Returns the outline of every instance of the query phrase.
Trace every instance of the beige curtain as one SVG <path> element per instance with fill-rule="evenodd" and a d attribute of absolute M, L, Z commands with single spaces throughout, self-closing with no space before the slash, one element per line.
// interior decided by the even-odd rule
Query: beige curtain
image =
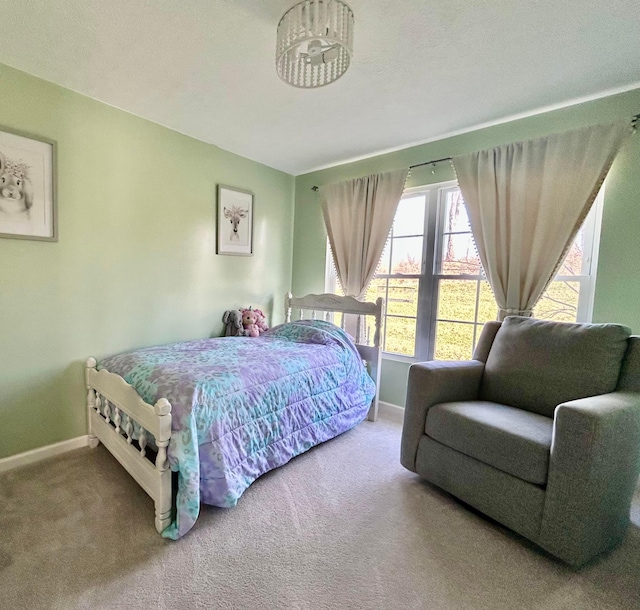
<path fill-rule="evenodd" d="M 375 272 L 393 222 L 395 213 L 403 191 L 408 171 L 404 169 L 331 184 L 319 187 L 318 191 L 338 279 L 346 295 L 362 299 Z"/>
<path fill-rule="evenodd" d="M 594 201 L 610 167 L 624 139 L 631 132 L 629 122 L 599 125 L 499 147 L 453 158 L 454 165 L 481 261 L 499 307 L 499 320 L 510 314 L 530 316 L 533 308 L 556 273 Z"/>

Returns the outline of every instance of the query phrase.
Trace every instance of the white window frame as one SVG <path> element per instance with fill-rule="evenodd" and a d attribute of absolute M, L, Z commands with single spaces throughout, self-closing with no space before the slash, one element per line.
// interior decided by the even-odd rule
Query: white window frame
<path fill-rule="evenodd" d="M 431 325 L 427 355 L 429 360 L 433 360 L 436 347 L 436 337 L 438 322 L 447 322 L 472 326 L 474 330 L 472 343 L 474 348 L 477 342 L 482 325 L 477 321 L 479 304 L 480 283 L 486 280 L 482 273 L 478 274 L 442 274 L 439 268 L 442 258 L 442 251 L 444 246 L 446 202 L 446 196 L 449 191 L 460 190 L 456 180 L 445 184 L 441 184 L 438 193 L 436 225 L 436 238 L 434 246 L 434 259 L 432 271 L 432 279 Z M 441 281 L 477 281 L 474 321 L 468 321 L 438 318 L 438 306 Z M 498 309 L 496 304 L 496 318 Z"/>
<path fill-rule="evenodd" d="M 483 275 L 445 275 L 438 272 L 437 262 L 442 252 L 445 221 L 445 197 L 448 190 L 459 187 L 456 180 L 404 189 L 402 199 L 420 194 L 425 194 L 425 223 L 423 231 L 422 273 L 414 275 L 400 274 L 387 274 L 387 278 L 418 278 L 419 281 L 415 347 L 415 355 L 411 356 L 383 351 L 384 359 L 396 360 L 410 363 L 433 359 L 436 335 L 439 282 L 444 279 L 457 280 L 485 280 Z M 603 185 L 584 224 L 584 249 L 581 273 L 577 275 L 559 275 L 552 281 L 566 281 L 579 282 L 581 286 L 577 312 L 577 322 L 592 322 L 596 277 L 603 210 L 604 190 Z M 337 283 L 329 245 L 327 240 L 326 256 L 325 289 L 327 293 L 336 293 Z M 479 335 L 474 336 L 474 347 Z M 386 334 L 386 313 L 384 329 Z"/>
<path fill-rule="evenodd" d="M 551 281 L 579 281 L 581 285 L 580 296 L 577 312 L 577 322 L 592 323 L 595 295 L 595 291 L 600 242 L 603 212 L 605 191 L 605 186 L 603 185 L 583 225 L 585 233 L 584 238 L 585 248 L 583 254 L 581 274 L 573 276 L 569 275 L 565 276 L 558 275 Z"/>

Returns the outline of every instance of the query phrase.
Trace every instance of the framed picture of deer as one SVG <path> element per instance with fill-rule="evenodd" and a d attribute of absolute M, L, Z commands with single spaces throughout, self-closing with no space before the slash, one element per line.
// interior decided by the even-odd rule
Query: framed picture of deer
<path fill-rule="evenodd" d="M 0 127 L 0 237 L 7 238 L 47 241 L 57 241 L 57 227 L 55 179 L 56 142 L 4 127 Z"/>
<path fill-rule="evenodd" d="M 218 185 L 217 201 L 218 209 L 217 254 L 249 256 L 253 255 L 253 222 L 254 196 L 252 192 L 223 185 Z"/>

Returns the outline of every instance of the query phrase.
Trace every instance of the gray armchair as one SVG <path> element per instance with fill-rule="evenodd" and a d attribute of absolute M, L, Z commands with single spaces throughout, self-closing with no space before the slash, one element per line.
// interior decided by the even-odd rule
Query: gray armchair
<path fill-rule="evenodd" d="M 640 339 L 623 326 L 608 324 L 568 324 L 508 316 L 503 323 L 486 323 L 471 362 L 424 362 L 410 367 L 400 460 L 404 466 L 529 539 L 570 564 L 579 565 L 617 544 L 623 537 L 629 521 L 630 504 L 640 469 Z"/>

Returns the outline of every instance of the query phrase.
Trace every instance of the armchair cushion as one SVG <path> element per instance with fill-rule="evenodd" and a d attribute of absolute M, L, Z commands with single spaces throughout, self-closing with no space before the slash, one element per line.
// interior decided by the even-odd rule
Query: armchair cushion
<path fill-rule="evenodd" d="M 506 318 L 497 332 L 487 359 L 480 391 L 480 399 L 512 406 L 553 418 L 554 409 L 561 403 L 581 398 L 613 392 L 616 388 L 623 358 L 627 349 L 630 330 L 624 326 L 613 324 L 573 324 L 545 321 L 514 316 Z"/>
<path fill-rule="evenodd" d="M 425 429 L 427 435 L 440 443 L 507 473 L 534 484 L 542 485 L 546 483 L 548 470 L 553 428 L 553 419 L 506 405 L 483 401 L 446 402 L 433 406 L 428 412 Z"/>

